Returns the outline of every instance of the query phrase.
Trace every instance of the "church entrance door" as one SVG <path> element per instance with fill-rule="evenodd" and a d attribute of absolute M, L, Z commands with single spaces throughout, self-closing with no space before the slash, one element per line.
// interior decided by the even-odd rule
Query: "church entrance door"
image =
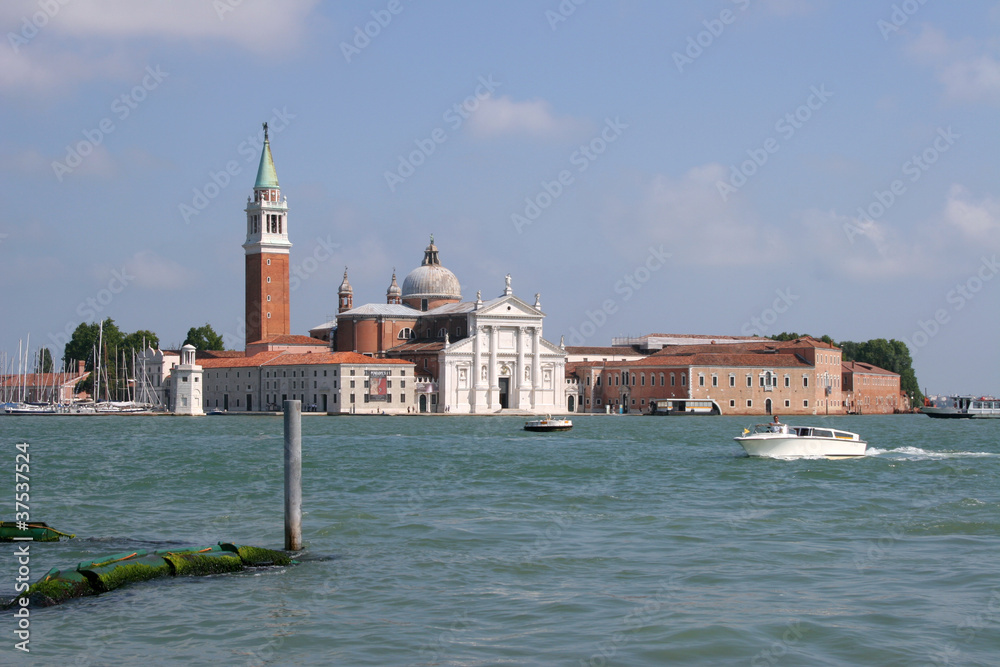
<path fill-rule="evenodd" d="M 510 377 L 498 378 L 499 390 L 499 401 L 501 409 L 507 409 L 509 405 Z"/>
<path fill-rule="evenodd" d="M 419 398 L 419 413 L 427 413 L 427 396 L 422 394 Z"/>

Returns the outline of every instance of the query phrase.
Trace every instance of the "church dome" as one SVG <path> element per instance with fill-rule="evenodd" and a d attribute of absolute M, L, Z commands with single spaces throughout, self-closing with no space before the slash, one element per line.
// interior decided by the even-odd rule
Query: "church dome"
<path fill-rule="evenodd" d="M 461 300 L 461 291 L 460 284 L 456 276 L 449 270 L 441 265 L 437 248 L 434 244 L 432 236 L 421 265 L 409 273 L 404 280 L 402 286 L 402 299 L 408 299 L 417 298 L 422 299 Z"/>

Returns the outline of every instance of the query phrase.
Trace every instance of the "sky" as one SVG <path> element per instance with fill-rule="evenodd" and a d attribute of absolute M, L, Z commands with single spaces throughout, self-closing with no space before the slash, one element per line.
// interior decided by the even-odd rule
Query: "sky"
<path fill-rule="evenodd" d="M 516 295 L 531 303 L 540 292 L 546 339 L 571 345 L 609 345 L 613 338 L 656 333 L 767 335 L 790 331 L 847 340 L 894 338 L 908 343 L 920 385 L 929 393 L 998 393 L 1000 309 L 1000 2 L 923 0 L 691 0 L 687 2 L 566 0 L 321 2 L 317 0 L 5 0 L 0 6 L 0 170 L 5 196 L 0 225 L 0 348 L 14 357 L 20 340 L 53 347 L 56 358 L 79 323 L 112 317 L 123 331 L 153 330 L 166 348 L 179 346 L 189 328 L 211 323 L 233 349 L 243 346 L 245 204 L 254 182 L 265 121 L 282 192 L 288 199 L 292 257 L 291 332 L 301 334 L 335 316 L 341 275 L 347 266 L 356 304 L 382 303 L 394 268 L 400 280 L 419 264 L 431 234 L 467 300 L 500 296 L 508 272 Z"/>

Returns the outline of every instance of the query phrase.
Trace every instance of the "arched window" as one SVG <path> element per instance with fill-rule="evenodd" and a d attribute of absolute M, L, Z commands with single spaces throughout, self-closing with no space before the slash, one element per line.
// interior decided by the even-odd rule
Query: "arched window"
<path fill-rule="evenodd" d="M 645 374 L 643 373 L 641 374 L 640 375 L 640 384 L 641 386 L 645 386 Z"/>
<path fill-rule="evenodd" d="M 398 339 L 405 340 L 410 339 L 414 337 L 414 331 L 410 328 L 406 327 L 406 328 L 401 329 L 398 335 Z"/>

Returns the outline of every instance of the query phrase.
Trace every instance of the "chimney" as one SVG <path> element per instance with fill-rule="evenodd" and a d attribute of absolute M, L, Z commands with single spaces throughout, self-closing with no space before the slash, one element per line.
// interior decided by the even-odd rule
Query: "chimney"
<path fill-rule="evenodd" d="M 78 364 L 78 374 L 81 375 L 85 373 L 85 361 L 79 359 Z"/>

